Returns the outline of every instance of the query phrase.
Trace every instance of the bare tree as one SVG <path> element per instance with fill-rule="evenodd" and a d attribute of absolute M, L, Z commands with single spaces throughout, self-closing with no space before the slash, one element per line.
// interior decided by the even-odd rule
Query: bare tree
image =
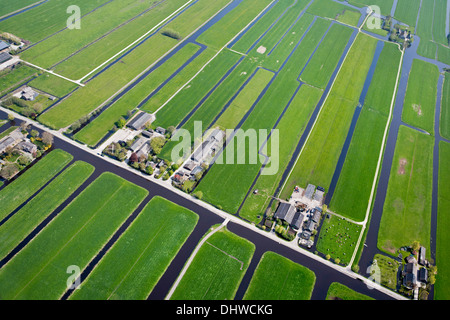
<path fill-rule="evenodd" d="M 42 142 L 46 145 L 52 145 L 54 141 L 54 139 L 53 135 L 47 132 L 44 132 L 42 135 Z"/>

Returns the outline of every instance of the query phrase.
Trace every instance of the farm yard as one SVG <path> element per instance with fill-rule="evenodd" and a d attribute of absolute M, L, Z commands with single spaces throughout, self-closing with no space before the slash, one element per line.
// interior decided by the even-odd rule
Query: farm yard
<path fill-rule="evenodd" d="M 368 278 L 366 270 L 376 256 L 394 260 L 402 249 L 417 241 L 426 248 L 426 259 L 440 269 L 431 299 L 447 299 L 449 279 L 445 212 L 450 135 L 448 13 L 450 4 L 443 0 L 346 0 L 149 0 L 137 1 L 86 0 L 6 1 L 0 10 L 0 51 L 6 62 L 0 62 L 0 174 L 12 163 L 23 161 L 21 146 L 29 142 L 43 149 L 42 134 L 49 133 L 56 138 L 31 163 L 21 164 L 16 177 L 1 176 L 0 193 L 0 299 L 125 300 L 165 299 L 176 300 L 338 300 L 380 297 L 338 279 L 315 282 L 330 270 L 343 278 L 351 271 Z M 375 291 L 396 298 L 405 298 L 394 277 Z M 367 5 L 380 6 L 382 29 L 374 30 L 369 27 Z M 79 29 L 68 27 L 69 4 L 80 7 Z M 83 283 L 78 291 L 68 287 L 69 266 L 76 266 L 82 273 L 70 281 Z M 262 248 L 252 234 L 270 239 L 275 245 Z M 283 203 L 290 208 L 281 219 L 274 216 Z M 246 232 L 235 232 L 228 224 L 245 226 Z M 316 211 L 323 217 L 310 227 Z M 306 258 L 297 264 L 297 255 Z"/>

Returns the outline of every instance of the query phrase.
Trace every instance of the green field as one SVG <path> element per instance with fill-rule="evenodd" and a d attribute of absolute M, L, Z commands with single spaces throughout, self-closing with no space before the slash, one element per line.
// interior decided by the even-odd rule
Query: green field
<path fill-rule="evenodd" d="M 35 0 L 4 0 L 0 9 L 0 17 L 5 16 L 14 12 L 21 9 L 31 5 L 37 2 L 39 2 Z"/>
<path fill-rule="evenodd" d="M 67 272 L 68 266 L 78 266 L 82 271 L 107 242 L 113 234 L 145 198 L 148 192 L 117 176 L 110 173 L 104 173 L 88 187 L 73 201 L 43 230 L 5 266 L 0 271 L 0 287 L 2 287 L 0 298 L 7 300 L 15 299 L 22 300 L 50 300 L 59 299 L 67 289 L 66 283 L 69 276 Z"/>
<path fill-rule="evenodd" d="M 346 138 L 355 109 L 358 104 L 359 97 L 364 85 L 365 79 L 373 59 L 377 41 L 361 33 L 356 39 L 345 60 L 327 99 L 322 107 L 321 113 L 297 162 L 285 184 L 280 197 L 284 199 L 290 196 L 295 186 L 306 187 L 309 183 L 327 188 L 331 182 L 339 156 Z"/>
<path fill-rule="evenodd" d="M 170 300 L 232 300 L 236 293 L 239 285 L 248 267 L 254 252 L 255 248 L 254 244 L 222 228 L 208 239 L 200 249 L 172 295 Z"/>
<path fill-rule="evenodd" d="M 422 1 L 418 23 L 416 30 L 417 35 L 419 35 L 421 39 L 421 43 L 433 39 L 433 31 L 434 9 L 434 1 Z"/>
<path fill-rule="evenodd" d="M 422 129 L 432 134 L 434 133 L 434 120 L 436 104 L 437 87 L 439 75 L 439 71 L 438 67 L 432 64 L 416 59 L 413 63 L 409 78 L 403 109 L 402 120 L 409 124 Z"/>
<path fill-rule="evenodd" d="M 343 168 L 330 204 L 330 209 L 355 221 L 363 221 L 365 217 L 382 141 L 386 125 L 395 85 L 400 58 L 400 52 L 396 46 L 386 44 L 380 55 L 375 72 L 370 85 L 362 111 L 358 120 Z"/>
<path fill-rule="evenodd" d="M 2 204 L 0 207 L 0 220 L 4 219 L 7 215 L 16 209 L 20 205 L 41 188 L 70 162 L 73 158 L 72 156 L 64 151 L 57 149 L 46 155 L 14 181 L 0 191 L 0 201 Z"/>
<path fill-rule="evenodd" d="M 418 241 L 427 248 L 427 254 L 430 244 L 430 229 L 432 185 L 433 137 L 401 125 L 399 132 L 385 201 L 378 236 L 378 247 L 389 254 L 396 255 L 396 251 L 401 247 L 411 245 L 413 241 Z"/>
<path fill-rule="evenodd" d="M 336 282 L 333 282 L 329 287 L 327 295 L 326 300 L 348 300 L 352 301 L 361 300 L 374 300 L 374 299 L 370 297 L 357 292 L 351 289 L 346 286 Z"/>
<path fill-rule="evenodd" d="M 339 3 L 331 0 L 317 0 L 308 8 L 307 12 L 311 13 L 311 14 L 327 18 L 336 20 L 340 22 L 354 26 L 358 26 L 359 19 L 361 15 L 359 12 L 354 10 L 349 7 Z"/>
<path fill-rule="evenodd" d="M 440 119 L 440 134 L 445 138 L 449 140 L 450 140 L 450 73 L 445 73 L 445 77 L 442 92 L 441 112 Z"/>
<path fill-rule="evenodd" d="M 35 197 L 31 200 L 2 225 L 0 227 L 0 257 L 4 257 L 13 249 L 40 223 L 69 197 L 94 171 L 94 167 L 84 162 L 76 162 L 59 175 Z"/>
<path fill-rule="evenodd" d="M 353 223 L 345 219 L 333 215 L 329 218 L 325 218 L 320 231 L 317 246 L 318 251 L 325 255 L 330 255 L 332 260 L 339 259 L 341 264 L 348 265 L 356 248 L 356 244 L 361 231 L 361 226 Z"/>
<path fill-rule="evenodd" d="M 333 24 L 326 36 L 301 76 L 301 80 L 313 86 L 323 89 L 325 88 L 330 80 L 332 73 L 335 69 L 341 57 L 353 31 L 349 28 L 338 24 Z"/>
<path fill-rule="evenodd" d="M 314 272 L 305 267 L 298 264 L 280 255 L 273 252 L 266 252 L 261 259 L 257 267 L 246 292 L 243 300 L 310 300 L 315 282 L 315 276 Z"/>
<path fill-rule="evenodd" d="M 37 75 L 37 70 L 21 63 L 18 63 L 14 69 L 0 71 L 0 97 L 15 89 L 19 87 L 28 80 L 30 80 L 33 76 Z"/>
<path fill-rule="evenodd" d="M 280 167 L 276 175 L 261 175 L 258 179 L 254 187 L 259 192 L 256 194 L 250 193 L 246 200 L 239 214 L 242 217 L 256 223 L 261 220 L 258 216 L 262 215 L 269 204 L 281 180 L 283 174 L 291 158 L 309 119 L 322 94 L 321 90 L 306 85 L 302 85 L 277 127 L 275 128 L 279 130 L 279 161 Z M 270 139 L 267 151 L 271 150 L 272 139 Z M 268 169 L 272 169 L 269 164 Z"/>
<path fill-rule="evenodd" d="M 364 6 L 376 6 L 380 7 L 382 16 L 383 15 L 390 15 L 392 7 L 393 7 L 394 0 L 349 0 L 349 4 L 350 4 L 363 7 Z"/>
<path fill-rule="evenodd" d="M 241 127 L 244 132 L 250 129 L 254 130 L 265 129 L 269 130 L 273 128 L 278 118 L 293 96 L 299 84 L 296 79 L 307 62 L 308 57 L 312 54 L 320 39 L 328 28 L 328 22 L 318 19 L 292 56 L 285 67 L 276 78 L 265 94 L 258 103 L 253 111 L 248 117 Z M 197 188 L 203 192 L 205 200 L 221 207 L 228 212 L 235 213 L 244 199 L 245 196 L 262 165 L 258 160 L 255 164 L 247 161 L 245 166 L 239 164 L 235 155 L 245 155 L 247 160 L 250 154 L 254 155 L 255 150 L 250 150 L 248 143 L 234 143 L 227 146 L 224 152 L 224 158 L 228 164 L 214 164 L 206 176 L 201 182 Z M 234 153 L 235 157 L 233 164 L 227 158 Z M 258 141 L 259 146 L 264 141 Z M 235 179 L 235 177 L 240 177 L 240 179 Z"/>
<path fill-rule="evenodd" d="M 436 264 L 438 268 L 438 273 L 435 288 L 435 300 L 446 300 L 450 299 L 450 295 L 448 289 L 447 289 L 450 282 L 450 255 L 447 246 L 450 240 L 450 235 L 448 231 L 450 224 L 449 213 L 448 209 L 450 205 L 450 191 L 448 182 L 450 178 L 450 168 L 449 164 L 450 154 L 450 144 L 442 141 L 439 146 L 440 150 L 439 155 L 439 173 L 438 196 L 437 236 L 436 241 Z"/>
<path fill-rule="evenodd" d="M 48 73 L 44 73 L 30 82 L 29 83 L 30 86 L 54 96 L 62 98 L 74 90 L 78 85 L 74 83 Z"/>
<path fill-rule="evenodd" d="M 447 38 L 446 29 L 446 16 L 448 15 L 447 6 L 447 0 L 435 0 L 435 5 L 433 25 L 433 31 L 434 41 L 441 44 L 448 46 L 449 43 Z"/>
<path fill-rule="evenodd" d="M 181 247 L 194 228 L 198 220 L 198 215 L 163 198 L 157 197 L 151 200 L 115 245 L 110 250 L 95 269 L 83 283 L 79 290 L 75 291 L 70 299 L 83 300 L 141 300 L 146 299 Z"/>
<path fill-rule="evenodd" d="M 397 7 L 394 16 L 397 19 L 412 27 L 415 27 L 421 1 L 419 0 L 398 0 Z"/>

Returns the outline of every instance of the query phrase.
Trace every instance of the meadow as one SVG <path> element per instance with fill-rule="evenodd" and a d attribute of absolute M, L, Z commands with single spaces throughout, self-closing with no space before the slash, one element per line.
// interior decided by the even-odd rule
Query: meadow
<path fill-rule="evenodd" d="M 353 26 L 358 26 L 358 23 L 361 16 L 360 12 L 352 9 L 344 5 L 334 1 L 330 0 L 317 0 L 308 8 L 307 12 L 311 13 L 311 14 L 335 20 Z"/>
<path fill-rule="evenodd" d="M 390 15 L 394 2 L 394 0 L 349 0 L 348 2 L 353 5 L 361 7 L 366 6 L 370 6 L 374 5 L 380 7 L 381 13 L 381 14 L 386 16 Z"/>
<path fill-rule="evenodd" d="M 348 300 L 352 301 L 363 300 L 374 300 L 374 299 L 368 296 L 364 295 L 349 288 L 348 287 L 337 282 L 333 282 L 329 287 L 327 295 L 326 300 Z"/>
<path fill-rule="evenodd" d="M 68 276 L 66 269 L 73 264 L 83 270 L 108 241 L 113 234 L 147 196 L 147 191 L 111 173 L 104 173 L 90 185 L 60 213 L 25 247 L 7 264 L 0 271 L 1 298 L 9 300 L 15 299 L 22 300 L 34 299 L 47 300 L 59 299 L 67 289 L 66 283 Z"/>
<path fill-rule="evenodd" d="M 0 227 L 0 258 L 4 257 L 22 241 L 38 225 L 57 208 L 76 190 L 85 182 L 94 171 L 94 167 L 84 162 L 78 161 L 65 170 L 52 181 L 41 191 L 27 203 L 2 225 Z"/>
<path fill-rule="evenodd" d="M 419 0 L 398 0 L 397 7 L 395 12 L 394 17 L 395 18 L 408 25 L 412 27 L 416 27 L 416 22 L 419 11 L 421 1 Z"/>
<path fill-rule="evenodd" d="M 0 9 L 0 17 L 7 16 L 5 15 L 11 14 L 11 13 L 36 3 L 36 0 L 5 0 L 2 2 L 2 6 Z"/>
<path fill-rule="evenodd" d="M 24 64 L 20 63 L 14 69 L 8 70 L 3 70 L 0 74 L 0 97 L 15 89 L 19 87 L 27 81 L 31 79 L 37 75 L 37 70 Z"/>
<path fill-rule="evenodd" d="M 315 282 L 316 277 L 313 271 L 286 258 L 276 253 L 268 251 L 263 255 L 257 267 L 245 294 L 243 300 L 310 300 Z M 277 270 L 275 275 L 273 270 Z"/>
<path fill-rule="evenodd" d="M 185 241 L 193 230 L 198 220 L 198 215 L 161 197 L 155 197 L 149 202 L 116 243 L 108 252 L 94 270 L 83 283 L 80 289 L 75 291 L 69 298 L 75 300 L 143 300 L 147 298 Z"/>
<path fill-rule="evenodd" d="M 327 189 L 331 182 L 332 177 L 353 116 L 368 72 L 373 59 L 377 41 L 370 37 L 360 34 L 356 38 L 354 43 L 348 54 L 336 79 L 328 97 L 322 107 L 321 112 L 305 146 L 281 193 L 281 198 L 289 197 L 295 186 L 306 187 L 309 183 L 321 186 Z"/>
<path fill-rule="evenodd" d="M 448 230 L 450 225 L 449 213 L 448 209 L 450 205 L 450 191 L 448 182 L 450 178 L 450 168 L 448 159 L 450 158 L 450 144 L 445 142 L 440 142 L 439 147 L 440 149 L 439 156 L 438 201 L 437 231 L 436 246 L 436 264 L 438 268 L 438 272 L 437 281 L 435 285 L 435 300 L 448 300 L 450 297 L 449 293 L 447 289 L 450 282 L 450 256 L 447 248 L 450 238 Z"/>
<path fill-rule="evenodd" d="M 252 258 L 255 249 L 255 245 L 247 240 L 240 237 L 223 228 L 209 238 L 200 249 L 173 293 L 170 300 L 233 300 L 239 286 Z"/>
<path fill-rule="evenodd" d="M 42 187 L 62 170 L 66 165 L 72 161 L 73 156 L 64 151 L 58 149 L 52 151 L 46 155 L 25 172 L 17 179 L 12 182 L 0 191 L 0 201 L 2 204 L 0 207 L 0 221 L 12 212 Z"/>
<path fill-rule="evenodd" d="M 414 241 L 418 241 L 427 248 L 427 255 L 429 251 L 430 238 L 432 182 L 433 160 L 433 137 L 401 125 L 399 132 L 390 175 L 378 236 L 378 248 L 389 254 L 396 255 L 396 251 L 403 246 L 409 246 Z"/>
<path fill-rule="evenodd" d="M 336 188 L 330 203 L 330 209 L 355 221 L 363 221 L 365 217 L 383 136 L 388 119 L 389 109 L 395 89 L 395 85 L 400 58 L 400 52 L 396 46 L 386 44 L 381 53 L 360 115 L 353 136 Z"/>
<path fill-rule="evenodd" d="M 317 250 L 323 254 L 328 255 L 335 261 L 339 259 L 341 265 L 348 265 L 356 248 L 356 244 L 361 231 L 361 226 L 353 223 L 345 219 L 332 215 L 330 218 L 326 217 L 323 222 L 319 233 L 317 243 Z"/>
<path fill-rule="evenodd" d="M 440 134 L 445 138 L 449 140 L 450 140 L 450 73 L 445 73 L 445 77 L 443 86 L 442 95 L 441 109 L 440 122 Z"/>
<path fill-rule="evenodd" d="M 67 95 L 78 87 L 78 85 L 74 83 L 48 73 L 43 73 L 28 83 L 32 87 L 47 93 L 54 96 L 61 98 Z"/>

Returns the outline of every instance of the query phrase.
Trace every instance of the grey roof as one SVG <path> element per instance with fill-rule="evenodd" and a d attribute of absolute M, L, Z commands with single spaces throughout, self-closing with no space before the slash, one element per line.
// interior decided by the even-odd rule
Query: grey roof
<path fill-rule="evenodd" d="M 320 221 L 321 214 L 320 212 L 316 210 L 314 213 L 313 217 L 312 218 L 313 221 L 317 223 Z"/>
<path fill-rule="evenodd" d="M 295 207 L 288 203 L 281 202 L 275 214 L 275 218 L 277 218 L 285 221 L 289 223 L 290 224 L 292 224 L 296 211 Z"/>
<path fill-rule="evenodd" d="M 223 131 L 219 129 L 215 129 L 212 133 L 209 138 L 209 140 L 213 140 L 217 142 L 222 141 L 224 135 Z"/>
<path fill-rule="evenodd" d="M 310 220 L 309 220 L 306 225 L 305 229 L 308 231 L 312 232 L 315 228 L 315 224 L 314 221 Z"/>
<path fill-rule="evenodd" d="M 151 114 L 143 112 L 141 112 L 141 113 L 132 119 L 128 126 L 136 130 L 139 130 L 143 128 L 147 122 L 148 122 L 154 119 L 154 116 Z"/>
<path fill-rule="evenodd" d="M 9 146 L 10 146 L 15 143 L 15 139 L 11 138 L 12 137 L 8 137 L 1 142 L 0 143 L 0 152 L 2 152 Z"/>
<path fill-rule="evenodd" d="M 7 43 L 3 41 L 0 41 L 0 51 L 6 49 L 10 47 L 11 46 Z"/>
<path fill-rule="evenodd" d="M 11 59 L 12 59 L 12 57 L 9 53 L 5 52 L 1 52 L 3 53 L 0 53 L 0 64 L 5 62 Z"/>
<path fill-rule="evenodd" d="M 323 201 L 323 197 L 324 193 L 325 192 L 318 190 L 317 189 L 313 197 L 313 200 L 315 200 L 321 203 Z"/>
<path fill-rule="evenodd" d="M 296 212 L 294 215 L 293 220 L 291 224 L 291 226 L 295 229 L 300 229 L 301 225 L 302 224 L 304 215 L 299 212 Z"/>
<path fill-rule="evenodd" d="M 312 200 L 315 189 L 315 186 L 311 184 L 309 184 L 306 189 L 305 193 L 305 197 L 311 200 Z"/>
<path fill-rule="evenodd" d="M 22 150 L 29 153 L 33 153 L 33 152 L 37 151 L 37 146 L 34 144 L 28 141 L 23 141 L 18 144 L 18 147 Z"/>
<path fill-rule="evenodd" d="M 202 172 L 203 168 L 200 166 L 195 167 L 192 171 L 191 174 L 192 175 L 196 175 L 198 173 Z"/>
<path fill-rule="evenodd" d="M 147 140 L 144 138 L 140 138 L 137 140 L 131 145 L 130 149 L 135 152 L 136 151 L 140 149 L 144 144 Z"/>
<path fill-rule="evenodd" d="M 428 277 L 427 276 L 427 269 L 425 268 L 421 268 L 418 273 L 418 275 L 419 281 L 424 282 L 426 282 Z"/>
<path fill-rule="evenodd" d="M 425 264 L 426 256 L 425 257 L 426 251 L 425 247 L 422 246 L 420 249 L 419 254 L 419 263 L 423 265 Z"/>

